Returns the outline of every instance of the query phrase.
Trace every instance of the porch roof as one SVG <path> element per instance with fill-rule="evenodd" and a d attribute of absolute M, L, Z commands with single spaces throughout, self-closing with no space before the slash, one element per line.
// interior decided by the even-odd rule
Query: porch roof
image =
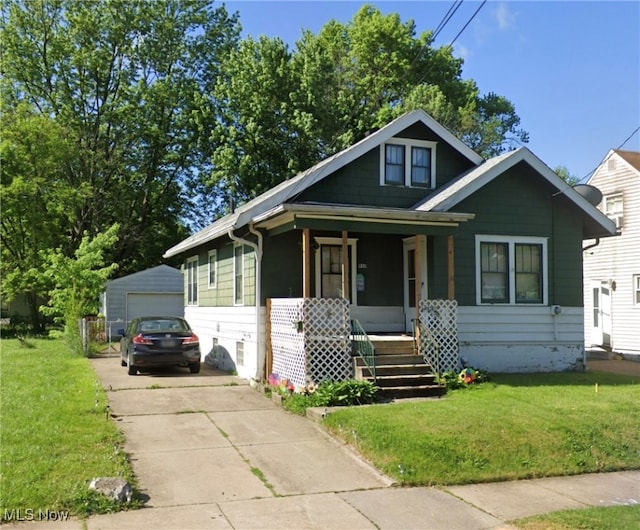
<path fill-rule="evenodd" d="M 452 212 L 429 212 L 396 208 L 384 208 L 332 203 L 318 203 L 307 202 L 303 203 L 289 203 L 281 204 L 253 218 L 252 222 L 256 227 L 271 230 L 300 222 L 313 220 L 346 223 L 350 222 L 377 225 L 397 225 L 401 226 L 457 228 L 459 224 L 473 219 L 476 214 Z"/>

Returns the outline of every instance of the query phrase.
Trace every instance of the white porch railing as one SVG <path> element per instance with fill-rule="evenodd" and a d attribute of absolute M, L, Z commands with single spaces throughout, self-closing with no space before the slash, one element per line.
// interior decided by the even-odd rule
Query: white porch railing
<path fill-rule="evenodd" d="M 310 382 L 319 383 L 326 380 L 341 381 L 353 377 L 353 367 L 351 357 L 349 300 L 338 298 L 271 299 L 270 313 L 267 317 L 270 322 L 270 338 L 272 357 L 272 372 L 290 380 L 297 387 L 305 386 Z"/>

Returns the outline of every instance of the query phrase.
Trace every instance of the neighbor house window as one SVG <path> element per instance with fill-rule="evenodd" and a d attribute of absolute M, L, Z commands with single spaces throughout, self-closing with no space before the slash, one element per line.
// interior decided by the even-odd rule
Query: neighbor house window
<path fill-rule="evenodd" d="M 198 257 L 196 256 L 188 259 L 186 263 L 187 296 L 187 305 L 197 305 L 198 301 Z"/>
<path fill-rule="evenodd" d="M 435 156 L 436 142 L 432 142 L 399 138 L 395 138 L 381 146 L 381 155 L 380 178 L 381 184 L 386 185 L 433 188 L 435 187 Z"/>
<path fill-rule="evenodd" d="M 234 247 L 234 301 L 235 305 L 243 305 L 244 301 L 244 245 L 238 245 Z"/>
<path fill-rule="evenodd" d="M 636 306 L 640 306 L 640 274 L 633 276 L 633 290 L 634 288 L 633 294 L 634 298 L 633 298 L 635 307 Z"/>
<path fill-rule="evenodd" d="M 604 197 L 604 212 L 609 218 L 615 222 L 618 229 L 623 227 L 623 193 L 618 193 L 616 194 L 608 195 Z"/>
<path fill-rule="evenodd" d="M 217 279 L 217 250 L 213 250 L 208 253 L 208 284 L 209 288 L 215 288 L 217 284 L 216 285 Z"/>
<path fill-rule="evenodd" d="M 546 238 L 487 236 L 476 236 L 477 302 L 481 304 L 546 304 L 547 267 L 546 248 L 547 242 Z"/>

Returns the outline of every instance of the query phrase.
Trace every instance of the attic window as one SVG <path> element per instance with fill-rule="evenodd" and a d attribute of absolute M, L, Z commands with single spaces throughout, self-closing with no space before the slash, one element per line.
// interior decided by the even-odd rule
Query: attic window
<path fill-rule="evenodd" d="M 435 188 L 435 162 L 436 142 L 432 142 L 399 138 L 395 138 L 381 146 L 380 163 L 380 185 L 394 186 L 417 187 L 431 189 Z"/>
<path fill-rule="evenodd" d="M 616 193 L 604 197 L 604 213 L 612 220 L 616 223 L 616 228 L 621 229 L 623 226 L 623 193 Z"/>

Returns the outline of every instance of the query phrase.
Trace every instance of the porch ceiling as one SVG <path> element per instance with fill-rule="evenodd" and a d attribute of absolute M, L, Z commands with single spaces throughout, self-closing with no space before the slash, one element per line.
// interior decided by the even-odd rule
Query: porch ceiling
<path fill-rule="evenodd" d="M 462 223 L 474 218 L 475 214 L 447 212 L 430 212 L 390 208 L 379 208 L 339 204 L 313 203 L 295 203 L 291 204 L 282 204 L 252 219 L 254 226 L 271 231 L 305 228 L 334 228 L 333 223 L 339 222 L 342 229 L 347 229 L 371 232 L 400 233 L 408 231 L 418 233 L 451 233 Z"/>

